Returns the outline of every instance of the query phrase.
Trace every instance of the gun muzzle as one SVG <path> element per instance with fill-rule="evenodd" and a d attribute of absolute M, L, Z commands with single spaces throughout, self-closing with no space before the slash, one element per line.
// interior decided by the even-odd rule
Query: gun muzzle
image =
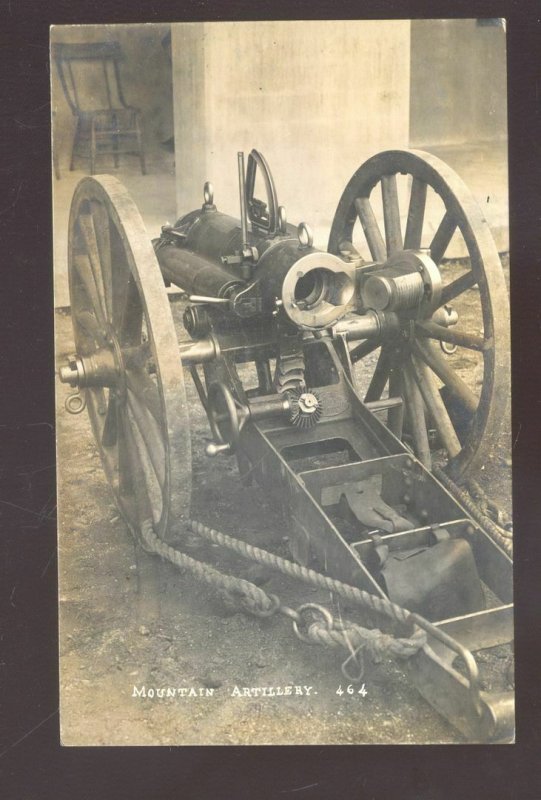
<path fill-rule="evenodd" d="M 355 275 L 354 270 L 334 255 L 316 251 L 301 257 L 290 269 L 285 276 L 282 287 L 282 304 L 287 314 L 294 323 L 303 328 L 319 329 L 328 327 L 352 310 L 355 296 Z"/>
<path fill-rule="evenodd" d="M 260 289 L 267 308 L 279 304 L 293 323 L 302 329 L 322 329 L 330 326 L 354 308 L 355 300 L 355 268 L 332 254 L 309 247 L 299 246 L 298 239 L 288 239 L 277 243 L 264 252 L 257 266 L 254 278 Z"/>

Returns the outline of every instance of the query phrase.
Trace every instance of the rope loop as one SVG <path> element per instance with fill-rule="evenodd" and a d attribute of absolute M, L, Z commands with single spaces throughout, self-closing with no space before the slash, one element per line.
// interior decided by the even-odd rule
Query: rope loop
<path fill-rule="evenodd" d="M 273 616 L 279 609 L 281 605 L 280 599 L 274 594 L 266 595 L 266 598 L 270 601 L 269 605 L 265 604 L 265 606 L 257 600 L 246 594 L 242 594 L 238 596 L 239 603 L 244 610 L 260 618 L 267 618 Z"/>
<path fill-rule="evenodd" d="M 385 654 L 406 658 L 413 656 L 425 645 L 427 636 L 425 631 L 416 626 L 410 638 L 397 638 L 378 629 L 368 629 L 356 624 L 335 619 L 329 609 L 317 603 L 305 603 L 294 609 L 284 606 L 276 595 L 268 593 L 249 581 L 220 572 L 207 563 L 198 561 L 187 554 L 170 546 L 156 535 L 152 520 L 144 520 L 141 526 L 141 540 L 147 550 L 169 561 L 182 570 L 186 569 L 217 591 L 228 605 L 262 618 L 272 617 L 278 610 L 291 619 L 296 636 L 303 642 L 328 647 L 333 649 L 344 648 L 350 653 L 342 666 L 343 675 L 353 682 L 361 680 L 364 673 L 364 661 L 363 656 L 366 652 L 375 662 L 380 661 Z M 381 611 L 402 624 L 409 620 L 410 612 L 383 598 L 377 598 L 363 591 L 297 565 L 292 565 L 295 569 L 295 574 L 313 584 L 330 588 L 361 604 Z M 270 564 L 286 572 L 290 572 L 290 563 L 257 548 L 251 548 L 250 556 L 265 563 Z M 218 541 L 220 545 L 238 549 L 241 543 L 221 533 L 192 522 L 192 529 L 196 526 L 202 535 Z M 350 667 L 355 662 L 358 675 L 350 675 Z"/>
<path fill-rule="evenodd" d="M 363 650 L 366 644 L 361 644 L 351 653 L 349 655 L 341 665 L 341 671 L 345 678 L 351 683 L 360 683 L 364 677 L 365 669 L 365 664 L 363 654 Z M 349 672 L 349 667 L 350 663 L 355 665 L 357 668 L 357 674 L 353 674 Z"/>
<path fill-rule="evenodd" d="M 331 631 L 334 626 L 334 620 L 330 612 L 324 607 L 318 604 L 312 603 L 307 603 L 298 607 L 296 611 L 302 621 L 304 613 L 308 611 L 316 612 L 323 619 L 323 627 L 320 622 L 314 622 L 306 627 L 306 632 L 303 632 L 299 627 L 297 619 L 293 619 L 293 628 L 295 633 L 300 640 L 308 644 L 321 643 L 319 638 L 316 632 L 322 629 L 327 632 Z"/>

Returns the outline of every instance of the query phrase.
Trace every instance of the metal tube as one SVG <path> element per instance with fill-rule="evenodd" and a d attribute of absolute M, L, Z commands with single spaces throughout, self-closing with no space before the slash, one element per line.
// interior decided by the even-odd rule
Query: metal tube
<path fill-rule="evenodd" d="M 197 295 L 207 297 L 224 297 L 227 291 L 233 287 L 244 285 L 244 281 L 232 272 L 221 266 L 196 254 L 189 250 L 171 244 L 156 248 L 156 256 L 163 276 L 190 295 Z"/>
<path fill-rule="evenodd" d="M 248 247 L 247 215 L 246 204 L 245 176 L 244 161 L 244 154 L 241 150 L 238 154 L 238 170 L 239 184 L 240 206 L 240 214 L 242 233 L 242 246 L 244 250 Z"/>
<path fill-rule="evenodd" d="M 347 317 L 341 320 L 332 327 L 332 335 L 345 334 L 348 341 L 354 341 L 362 339 L 377 338 L 385 333 L 398 331 L 400 326 L 398 318 L 396 314 L 392 312 L 377 312 L 370 310 L 364 314 Z"/>
<path fill-rule="evenodd" d="M 250 398 L 249 404 L 250 418 L 255 420 L 260 419 L 277 414 L 287 412 L 290 408 L 289 399 L 285 396 L 281 394 L 273 394 L 264 396 Z"/>
<path fill-rule="evenodd" d="M 187 299 L 192 303 L 199 303 L 219 305 L 229 305 L 229 299 L 221 297 L 213 297 L 197 295 L 189 295 Z"/>
<path fill-rule="evenodd" d="M 256 368 L 260 390 L 265 394 L 271 393 L 272 389 L 272 378 L 269 361 L 267 359 L 263 360 L 258 359 L 256 362 Z"/>
<path fill-rule="evenodd" d="M 213 339 L 207 338 L 196 341 L 189 341 L 179 342 L 179 347 L 180 357 L 183 365 L 189 366 L 211 360 L 216 357 L 218 349 Z"/>

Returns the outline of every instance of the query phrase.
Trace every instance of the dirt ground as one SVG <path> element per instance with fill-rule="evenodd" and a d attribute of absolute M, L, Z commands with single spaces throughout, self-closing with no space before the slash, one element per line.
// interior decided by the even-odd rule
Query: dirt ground
<path fill-rule="evenodd" d="M 464 739 L 424 701 L 408 681 L 403 665 L 388 659 L 377 665 L 365 660 L 364 693 L 336 694 L 348 685 L 341 672 L 342 653 L 307 645 L 297 639 L 288 620 L 280 614 L 264 620 L 233 611 L 192 577 L 146 555 L 137 557 L 132 539 L 113 502 L 85 414 L 67 415 L 63 405 L 70 388 L 57 384 L 61 721 L 62 740 L 65 745 L 291 744 L 428 743 L 460 743 Z M 194 489 L 192 515 L 207 524 L 287 556 L 281 510 L 272 506 L 258 486 L 242 487 L 234 458 L 207 459 L 203 449 L 210 430 L 192 383 L 187 381 L 194 453 L 193 468 Z M 266 592 L 279 594 L 289 605 L 330 600 L 323 593 L 223 554 L 210 545 L 196 555 L 264 586 Z M 508 421 L 503 427 L 501 439 L 476 479 L 510 513 L 510 432 Z M 73 348 L 69 313 L 56 312 L 57 359 L 60 364 Z M 232 697 L 235 687 L 303 687 L 300 695 L 265 697 Z M 146 692 L 169 687 L 187 690 L 172 697 L 135 697 L 144 685 Z M 490 690 L 494 663 L 490 663 L 483 682 Z"/>

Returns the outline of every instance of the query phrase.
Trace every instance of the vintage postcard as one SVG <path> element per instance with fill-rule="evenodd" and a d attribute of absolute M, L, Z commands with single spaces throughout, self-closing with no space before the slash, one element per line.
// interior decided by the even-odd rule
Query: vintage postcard
<path fill-rule="evenodd" d="M 57 431 L 61 737 L 63 745 L 400 744 L 513 742 L 514 728 L 506 62 L 504 19 L 212 22 L 163 24 L 54 26 L 51 31 Z"/>

